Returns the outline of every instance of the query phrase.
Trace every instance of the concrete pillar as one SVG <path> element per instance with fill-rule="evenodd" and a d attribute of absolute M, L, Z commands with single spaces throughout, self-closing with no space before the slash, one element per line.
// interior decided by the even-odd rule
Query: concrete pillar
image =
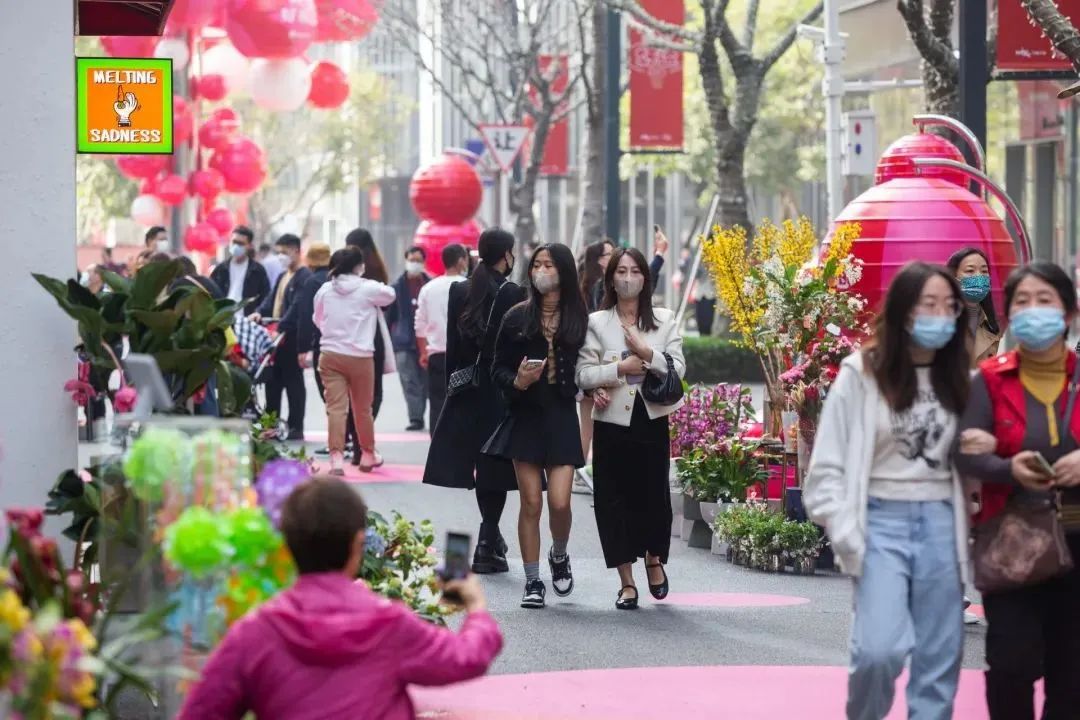
<path fill-rule="evenodd" d="M 0 264 L 0 283 L 5 301 L 0 317 L 0 449 L 0 507 L 44 505 L 47 492 L 59 473 L 77 463 L 76 409 L 62 387 L 77 372 L 72 350 L 77 341 L 76 326 L 32 278 L 31 271 L 67 279 L 76 273 L 75 120 L 73 13 L 71 2 L 6 3 L 0 28 L 0 93 L 8 110 L 0 119 L 0 230 L 4 259 Z"/>

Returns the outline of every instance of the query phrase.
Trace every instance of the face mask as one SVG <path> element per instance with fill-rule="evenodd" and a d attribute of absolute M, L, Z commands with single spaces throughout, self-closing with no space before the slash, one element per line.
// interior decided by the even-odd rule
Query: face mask
<path fill-rule="evenodd" d="M 231 253 L 232 257 L 236 259 L 240 259 L 246 257 L 247 252 L 245 246 L 237 244 L 233 244 L 231 247 Z"/>
<path fill-rule="evenodd" d="M 622 278 L 616 277 L 614 281 L 615 290 L 618 296 L 623 299 L 628 299 L 637 298 L 640 294 L 643 288 L 644 282 L 644 277 L 640 275 L 628 275 Z"/>
<path fill-rule="evenodd" d="M 292 261 L 288 254 L 279 252 L 275 254 L 276 259 L 281 266 L 286 267 L 291 267 Z"/>
<path fill-rule="evenodd" d="M 1034 307 L 1016 312 L 1010 319 L 1010 330 L 1014 338 L 1026 349 L 1037 351 L 1045 350 L 1063 337 L 1066 329 L 1066 324 L 1063 310 L 1051 307 Z"/>
<path fill-rule="evenodd" d="M 980 303 L 986 298 L 991 289 L 989 276 L 985 275 L 977 275 L 961 278 L 960 283 L 964 299 L 973 303 Z"/>
<path fill-rule="evenodd" d="M 915 315 L 911 332 L 913 342 L 921 348 L 929 350 L 937 350 L 943 348 L 952 338 L 955 333 L 956 318 L 949 316 L 927 315 Z"/>
<path fill-rule="evenodd" d="M 405 264 L 405 268 L 407 273 L 412 275 L 416 275 L 420 274 L 423 270 L 424 266 L 422 262 L 414 261 L 407 261 Z"/>
<path fill-rule="evenodd" d="M 546 294 L 558 288 L 559 286 L 559 279 L 557 273 L 536 272 L 532 272 L 532 281 L 537 291 L 541 294 Z"/>
<path fill-rule="evenodd" d="M 156 251 L 160 253 L 166 253 L 170 251 L 171 247 L 169 242 L 166 238 L 165 240 L 159 240 L 155 242 Z"/>

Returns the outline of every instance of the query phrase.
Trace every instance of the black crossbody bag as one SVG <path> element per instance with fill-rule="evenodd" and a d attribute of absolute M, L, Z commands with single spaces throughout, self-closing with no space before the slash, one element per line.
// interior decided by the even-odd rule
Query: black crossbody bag
<path fill-rule="evenodd" d="M 510 281 L 506 281 L 496 290 L 482 336 L 477 357 L 473 364 L 455 371 L 449 375 L 447 387 L 447 397 L 453 397 L 466 391 L 478 388 L 480 381 L 480 367 L 483 349 L 486 344 L 498 298 L 502 288 Z"/>

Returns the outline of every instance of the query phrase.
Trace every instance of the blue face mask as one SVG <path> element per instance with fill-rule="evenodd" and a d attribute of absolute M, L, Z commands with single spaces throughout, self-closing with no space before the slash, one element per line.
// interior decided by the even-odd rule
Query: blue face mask
<path fill-rule="evenodd" d="M 1026 349 L 1037 351 L 1045 350 L 1063 337 L 1066 327 L 1064 311 L 1058 308 L 1050 307 L 1033 307 L 1016 312 L 1010 319 L 1010 330 L 1014 338 Z"/>
<path fill-rule="evenodd" d="M 979 303 L 983 301 L 990 292 L 991 287 L 990 283 L 990 279 L 988 275 L 977 275 L 965 277 L 960 279 L 960 283 L 964 299 L 973 303 Z"/>
<path fill-rule="evenodd" d="M 926 315 L 921 314 L 914 317 L 911 333 L 912 339 L 918 347 L 929 350 L 939 350 L 949 343 L 955 333 L 956 319 L 950 316 Z"/>

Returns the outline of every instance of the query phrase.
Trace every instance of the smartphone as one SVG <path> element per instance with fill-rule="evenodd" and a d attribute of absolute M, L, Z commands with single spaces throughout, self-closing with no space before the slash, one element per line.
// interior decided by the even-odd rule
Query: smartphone
<path fill-rule="evenodd" d="M 471 536 L 467 534 L 454 532 L 448 532 L 446 537 L 444 562 L 439 574 L 444 581 L 457 580 L 463 579 L 468 575 L 470 568 L 469 556 L 471 548 Z M 443 597 L 450 601 L 460 603 L 461 599 L 455 591 L 443 591 Z"/>
<path fill-rule="evenodd" d="M 1052 467 L 1040 452 L 1036 451 L 1034 454 L 1034 458 L 1036 463 L 1048 477 L 1054 477 L 1056 473 L 1054 471 Z"/>
<path fill-rule="evenodd" d="M 625 377 L 625 382 L 629 385 L 633 385 L 642 383 L 644 379 L 645 375 L 629 375 Z M 630 350 L 624 350 L 621 355 L 621 359 L 625 359 L 632 354 Z"/>
<path fill-rule="evenodd" d="M 527 359 L 525 363 L 525 369 L 530 371 L 542 366 L 546 360 L 543 359 Z"/>

